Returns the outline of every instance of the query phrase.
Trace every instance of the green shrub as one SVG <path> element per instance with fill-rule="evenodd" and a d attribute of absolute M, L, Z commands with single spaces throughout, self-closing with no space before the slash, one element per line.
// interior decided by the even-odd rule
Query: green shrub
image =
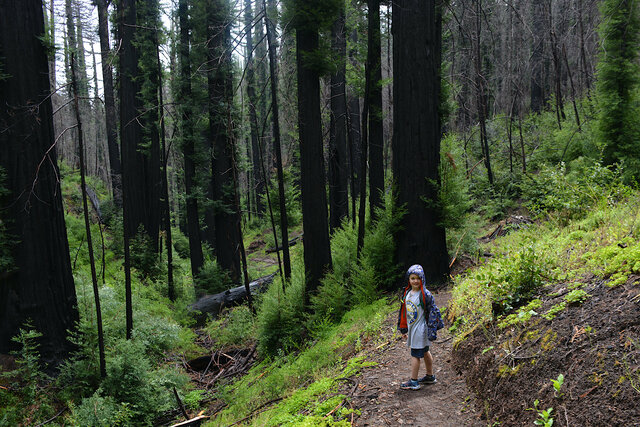
<path fill-rule="evenodd" d="M 469 187 L 464 168 L 461 165 L 462 156 L 461 149 L 461 142 L 457 140 L 454 135 L 448 135 L 441 141 L 440 168 L 441 185 L 439 192 L 439 197 L 442 214 L 442 218 L 441 225 L 448 229 L 455 229 L 463 227 L 465 221 L 465 217 L 472 205 L 472 201 L 469 191 Z"/>
<path fill-rule="evenodd" d="M 492 306 L 494 315 L 498 315 L 505 314 L 525 304 L 533 298 L 545 282 L 550 270 L 547 260 L 543 258 L 535 251 L 533 247 L 529 246 L 514 254 L 510 257 L 503 260 L 504 264 L 501 267 L 502 277 L 500 277 L 497 284 L 493 288 L 493 297 Z"/>
<path fill-rule="evenodd" d="M 0 387 L 0 425 L 22 425 L 25 419 L 38 420 L 51 416 L 52 408 L 49 397 L 42 387 L 43 383 L 49 378 L 43 372 L 40 363 L 37 339 L 43 335 L 34 329 L 31 324 L 27 323 L 24 329 L 20 328 L 18 334 L 11 339 L 20 345 L 20 349 L 12 352 L 17 366 L 15 370 L 0 373 L 0 378 L 5 379 L 9 385 L 10 389 Z"/>
<path fill-rule="evenodd" d="M 554 214 L 564 223 L 571 219 L 582 218 L 601 203 L 618 200 L 629 194 L 629 188 L 622 184 L 619 170 L 614 170 L 583 158 L 572 163 L 571 171 L 567 172 L 567 166 L 563 163 L 553 167 L 544 165 L 535 177 L 530 176 L 521 183 L 522 195 L 526 201 L 525 206 L 533 213 L 539 216 Z"/>
<path fill-rule="evenodd" d="M 395 241 L 392 237 L 399 230 L 402 218 L 406 212 L 405 208 L 398 207 L 390 191 L 385 195 L 384 202 L 384 206 L 376 210 L 377 215 L 377 219 L 367 232 L 365 237 L 361 255 L 360 263 L 363 273 L 369 267 L 373 269 L 374 274 L 372 278 L 374 282 L 370 285 L 375 289 L 386 290 L 392 290 L 396 288 L 400 274 L 398 266 L 395 262 Z M 361 279 L 353 279 L 363 284 Z"/>
<path fill-rule="evenodd" d="M 162 317 L 145 315 L 136 317 L 132 336 L 136 341 L 141 343 L 146 354 L 155 357 L 159 357 L 166 351 L 176 347 L 180 340 L 180 327 L 172 321 Z"/>
<path fill-rule="evenodd" d="M 234 286 L 233 282 L 230 278 L 229 273 L 220 267 L 214 259 L 210 261 L 206 261 L 195 279 L 196 290 L 198 294 L 216 294 L 227 290 Z"/>
<path fill-rule="evenodd" d="M 175 250 L 182 259 L 190 259 L 190 253 L 189 240 L 180 230 L 176 228 L 172 228 L 172 240 L 173 246 Z"/>
<path fill-rule="evenodd" d="M 172 392 L 173 387 L 182 388 L 190 381 L 185 374 L 178 373 L 175 369 L 164 367 L 153 369 L 149 360 L 145 355 L 145 349 L 143 343 L 133 340 L 119 340 L 106 357 L 107 375 L 100 388 L 101 395 L 111 397 L 117 402 L 126 406 L 136 424 L 150 424 L 157 415 L 164 411 L 173 407 L 175 402 Z"/>
<path fill-rule="evenodd" d="M 304 273 L 301 260 L 292 264 L 292 276 L 284 294 L 279 281 L 274 281 L 269 288 L 261 297 L 257 312 L 257 321 L 258 349 L 260 354 L 266 356 L 280 353 L 285 354 L 297 347 L 301 341 L 305 323 L 304 310 Z"/>
<path fill-rule="evenodd" d="M 256 334 L 255 328 L 256 324 L 254 317 L 249 309 L 245 304 L 241 306 L 234 307 L 229 310 L 226 315 L 209 323 L 207 327 L 207 331 L 212 338 L 222 347 L 233 346 L 244 346 L 254 339 Z"/>
<path fill-rule="evenodd" d="M 284 170 L 285 207 L 287 212 L 288 227 L 293 227 L 301 223 L 302 219 L 302 215 L 300 194 L 300 190 L 295 183 L 294 177 L 289 170 Z M 275 223 L 279 228 L 280 220 L 280 201 L 277 177 L 274 177 L 271 181 L 269 188 L 269 195 Z M 262 196 L 264 205 L 268 207 L 266 194 Z"/>
<path fill-rule="evenodd" d="M 89 398 L 83 399 L 79 406 L 71 406 L 72 412 L 70 421 L 74 425 L 93 427 L 123 426 L 128 425 L 133 421 L 134 414 L 127 403 L 119 403 L 113 398 L 109 396 L 103 398 L 98 391 Z"/>
<path fill-rule="evenodd" d="M 161 255 L 154 251 L 150 238 L 144 230 L 141 224 L 138 229 L 138 232 L 134 238 L 130 240 L 130 252 L 131 266 L 141 272 L 143 277 L 155 280 L 166 274 L 166 264 L 161 261 Z"/>

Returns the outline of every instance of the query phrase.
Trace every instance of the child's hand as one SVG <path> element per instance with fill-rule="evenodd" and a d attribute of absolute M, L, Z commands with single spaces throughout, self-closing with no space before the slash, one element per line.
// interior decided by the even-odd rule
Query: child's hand
<path fill-rule="evenodd" d="M 402 333 L 402 339 L 405 340 L 409 337 L 408 336 L 405 332 L 403 335 Z"/>

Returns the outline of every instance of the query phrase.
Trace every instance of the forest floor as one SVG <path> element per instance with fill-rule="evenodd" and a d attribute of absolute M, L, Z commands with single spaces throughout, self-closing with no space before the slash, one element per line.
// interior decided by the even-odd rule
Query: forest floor
<path fill-rule="evenodd" d="M 358 375 L 346 382 L 341 392 L 347 395 L 352 395 L 351 405 L 362 413 L 354 418 L 353 426 L 396 426 L 400 425 L 421 426 L 480 426 L 486 424 L 480 421 L 472 393 L 467 388 L 464 377 L 454 367 L 451 360 L 452 338 L 446 328 L 439 331 L 437 341 L 433 343 L 431 349 L 434 360 L 434 373 L 437 379 L 437 384 L 423 385 L 422 389 L 416 391 L 400 389 L 400 384 L 409 378 L 410 364 L 409 352 L 405 342 L 396 331 L 397 315 L 394 313 L 387 318 L 383 332 L 383 342 L 389 344 L 375 347 L 379 340 L 370 340 L 371 349 L 363 349 L 362 353 L 367 354 L 367 359 L 377 365 L 366 368 Z M 445 307 L 450 296 L 450 292 L 442 291 L 434 294 L 438 306 Z M 419 377 L 426 373 L 422 363 Z"/>

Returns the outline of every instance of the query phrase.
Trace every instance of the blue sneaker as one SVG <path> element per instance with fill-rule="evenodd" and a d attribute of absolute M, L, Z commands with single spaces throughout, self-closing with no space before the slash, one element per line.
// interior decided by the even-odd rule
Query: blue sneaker
<path fill-rule="evenodd" d="M 432 384 L 437 382 L 435 375 L 425 375 L 425 376 L 419 379 L 418 381 L 419 383 L 428 384 Z"/>
<path fill-rule="evenodd" d="M 422 387 L 417 380 L 410 379 L 409 381 L 405 382 L 400 385 L 400 388 L 406 390 L 418 390 L 422 388 Z"/>

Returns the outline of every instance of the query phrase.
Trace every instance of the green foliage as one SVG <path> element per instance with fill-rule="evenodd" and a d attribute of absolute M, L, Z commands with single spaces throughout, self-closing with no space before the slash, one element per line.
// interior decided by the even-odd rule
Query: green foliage
<path fill-rule="evenodd" d="M 356 374 L 364 367 L 372 365 L 365 358 L 353 357 L 358 341 L 366 339 L 376 339 L 389 313 L 397 308 L 395 304 L 389 305 L 383 300 L 379 300 L 369 306 L 359 306 L 344 314 L 341 323 L 327 328 L 323 335 L 316 337 L 317 341 L 307 347 L 300 348 L 299 352 L 286 354 L 267 359 L 252 368 L 247 375 L 220 391 L 220 398 L 229 406 L 214 419 L 215 425 L 229 425 L 251 413 L 257 408 L 274 399 L 283 398 L 282 402 L 253 418 L 251 424 L 269 426 L 290 424 L 301 425 L 314 425 L 317 415 L 328 405 L 320 396 L 334 393 L 338 394 L 339 378 L 348 377 Z M 350 413 L 345 411 L 326 418 L 327 425 L 333 425 L 339 416 L 346 416 Z M 311 416 L 301 416 L 302 411 Z M 321 415 L 326 415 L 334 406 Z"/>
<path fill-rule="evenodd" d="M 558 313 L 566 309 L 566 301 L 563 301 L 551 307 L 543 316 L 545 319 L 550 320 L 554 318 Z"/>
<path fill-rule="evenodd" d="M 301 223 L 302 217 L 300 190 L 295 183 L 294 178 L 290 170 L 284 170 L 284 182 L 285 206 L 287 213 L 288 227 L 294 227 Z M 280 201 L 277 177 L 273 177 L 269 189 L 269 195 L 271 202 L 275 224 L 278 229 L 280 224 Z M 264 206 L 267 206 L 267 199 L 266 194 L 261 195 Z"/>
<path fill-rule="evenodd" d="M 34 329 L 32 325 L 27 323 L 24 328 L 20 328 L 17 336 L 11 339 L 21 346 L 19 350 L 10 352 L 15 357 L 16 369 L 11 371 L 0 373 L 0 379 L 6 380 L 10 388 L 0 387 L 0 425 L 20 425 L 25 420 L 38 420 L 51 415 L 52 407 L 49 397 L 42 386 L 44 381 L 49 378 L 42 372 L 37 340 L 43 335 Z"/>
<path fill-rule="evenodd" d="M 144 229 L 140 224 L 137 235 L 130 240 L 130 252 L 131 266 L 137 269 L 144 277 L 153 280 L 159 279 L 162 276 L 166 275 L 166 265 L 161 261 L 161 257 L 153 249 L 150 238 Z"/>
<path fill-rule="evenodd" d="M 267 355 L 286 354 L 297 347 L 301 343 L 304 326 L 304 273 L 301 260 L 292 263 L 292 275 L 285 294 L 282 290 L 280 281 L 274 281 L 269 288 L 261 297 L 257 312 L 258 349 L 260 354 Z"/>
<path fill-rule="evenodd" d="M 79 406 L 71 406 L 72 412 L 71 421 L 74 425 L 78 425 L 96 427 L 123 426 L 130 425 L 133 421 L 135 415 L 127 403 L 120 403 L 110 396 L 102 397 L 98 391 L 89 398 L 83 399 Z"/>
<path fill-rule="evenodd" d="M 256 320 L 246 305 L 231 308 L 226 314 L 218 319 L 209 322 L 206 329 L 208 333 L 216 342 L 220 347 L 237 346 L 246 346 L 255 339 L 256 333 Z"/>
<path fill-rule="evenodd" d="M 565 297 L 565 301 L 569 304 L 579 305 L 581 304 L 588 299 L 591 295 L 588 294 L 588 293 L 581 289 L 575 289 L 567 294 Z"/>
<path fill-rule="evenodd" d="M 539 418 L 534 421 L 534 424 L 545 427 L 553 427 L 554 420 L 552 416 L 553 408 L 551 407 L 544 409 L 538 407 L 540 402 L 537 398 L 534 402 L 534 408 L 529 408 L 526 410 L 536 411 Z"/>
<path fill-rule="evenodd" d="M 394 262 L 395 242 L 388 236 L 393 236 L 398 229 L 404 210 L 399 208 L 390 193 L 386 193 L 383 207 L 377 210 L 377 219 L 366 232 L 363 246 L 359 260 L 356 260 L 357 230 L 350 221 L 346 221 L 334 233 L 331 241 L 333 265 L 333 271 L 328 273 L 322 280 L 316 295 L 311 296 L 311 303 L 313 310 L 309 323 L 313 329 L 324 326 L 327 321 L 338 321 L 349 308 L 349 304 L 370 304 L 378 298 L 380 291 L 393 289 L 399 278 L 399 270 Z"/>
<path fill-rule="evenodd" d="M 614 202 L 629 194 L 630 189 L 622 184 L 619 171 L 587 161 L 574 162 L 572 170 L 568 173 L 564 162 L 556 167 L 544 166 L 536 177 L 523 181 L 521 185 L 523 197 L 527 200 L 526 205 L 531 212 L 538 215 L 552 215 L 564 223 L 571 219 L 581 218 L 600 204 Z"/>
<path fill-rule="evenodd" d="M 538 314 L 535 310 L 542 306 L 542 301 L 539 299 L 534 299 L 526 305 L 518 310 L 517 313 L 513 313 L 507 316 L 501 321 L 498 323 L 498 327 L 502 329 L 509 326 L 526 324 L 532 317 Z"/>
<path fill-rule="evenodd" d="M 497 278 L 496 285 L 493 289 L 492 304 L 494 314 L 497 315 L 507 313 L 514 309 L 523 305 L 531 299 L 545 282 L 550 270 L 548 262 L 538 254 L 532 246 L 524 248 L 510 257 L 504 259 L 501 268 L 501 277 Z"/>
<path fill-rule="evenodd" d="M 183 259 L 190 259 L 190 253 L 189 240 L 180 230 L 176 228 L 172 228 L 172 239 L 173 247 L 179 256 Z"/>
<path fill-rule="evenodd" d="M 601 3 L 601 13 L 603 18 L 598 30 L 602 42 L 597 69 L 597 96 L 599 107 L 598 134 L 604 147 L 603 154 L 604 162 L 608 165 L 624 161 L 627 169 L 624 175 L 628 180 L 640 178 L 640 160 L 638 156 L 640 149 L 640 123 L 637 119 L 640 115 L 640 105 L 638 101 L 640 81 L 640 68 L 637 61 L 640 42 L 640 13 L 638 0 L 606 0 Z"/>
<path fill-rule="evenodd" d="M 214 260 L 206 261 L 200 270 L 195 280 L 196 290 L 197 294 L 216 294 L 227 290 L 234 286 L 234 284 L 230 277 L 228 272 L 222 268 L 218 266 L 217 261 Z"/>
<path fill-rule="evenodd" d="M 564 383 L 564 376 L 562 373 L 558 375 L 557 379 L 550 379 L 554 389 L 554 394 L 557 398 L 563 395 L 563 393 L 561 393 L 561 389 Z"/>
<path fill-rule="evenodd" d="M 153 369 L 149 360 L 144 354 L 145 350 L 143 343 L 135 340 L 122 340 L 116 343 L 115 351 L 110 352 L 107 362 L 107 376 L 102 383 L 100 389 L 103 393 L 121 404 L 126 404 L 136 422 L 142 424 L 150 424 L 155 416 L 161 412 L 173 406 L 172 387 L 182 387 L 189 381 L 186 375 L 178 373 L 172 369 Z"/>
<path fill-rule="evenodd" d="M 393 197 L 391 192 L 387 192 L 384 197 L 384 206 L 376 210 L 377 216 L 377 220 L 365 235 L 361 257 L 361 266 L 373 268 L 374 272 L 374 279 L 378 289 L 383 290 L 394 290 L 397 282 L 400 277 L 398 266 L 394 263 L 395 255 L 395 240 L 389 237 L 395 235 L 401 225 L 401 221 L 406 212 L 404 208 L 399 207 Z"/>
<path fill-rule="evenodd" d="M 448 229 L 461 228 L 464 223 L 466 214 L 472 206 L 472 202 L 466 177 L 465 172 L 459 163 L 462 159 L 461 144 L 452 134 L 444 137 L 441 142 L 440 167 L 440 171 L 441 185 L 439 191 L 439 196 L 442 214 L 442 220 L 441 225 Z"/>

